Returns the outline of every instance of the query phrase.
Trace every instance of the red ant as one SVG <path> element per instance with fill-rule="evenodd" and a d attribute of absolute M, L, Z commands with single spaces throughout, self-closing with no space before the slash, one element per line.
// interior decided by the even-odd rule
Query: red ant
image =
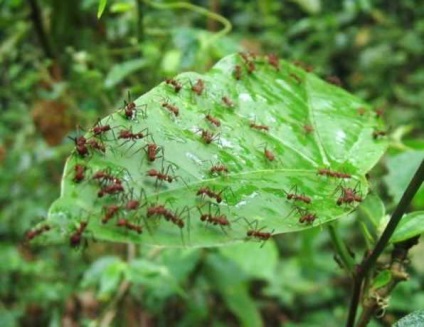
<path fill-rule="evenodd" d="M 230 108 L 234 107 L 234 104 L 232 100 L 228 97 L 227 96 L 223 96 L 222 99 L 223 103 L 228 107 Z"/>
<path fill-rule="evenodd" d="M 119 133 L 118 139 L 135 140 L 143 139 L 147 134 L 142 133 L 144 132 L 133 133 L 131 129 L 126 130 L 124 129 L 122 130 L 120 130 Z"/>
<path fill-rule="evenodd" d="M 209 114 L 208 113 L 205 117 L 205 119 L 209 121 L 209 122 L 217 127 L 220 127 L 221 125 L 221 124 L 220 120 L 214 117 Z"/>
<path fill-rule="evenodd" d="M 277 72 L 278 70 L 279 72 L 280 68 L 279 64 L 280 65 L 278 56 L 275 54 L 269 54 L 267 55 L 268 63 L 276 69 Z"/>
<path fill-rule="evenodd" d="M 222 202 L 222 198 L 221 194 L 222 194 L 224 190 L 223 190 L 220 192 L 219 193 L 215 192 L 208 187 L 202 187 L 197 191 L 196 195 L 199 196 L 203 196 L 205 195 L 216 200 L 217 203 L 221 203 Z"/>
<path fill-rule="evenodd" d="M 158 158 L 160 158 L 156 155 L 161 151 L 163 151 L 163 149 L 161 147 L 154 143 L 148 143 L 150 144 L 146 144 L 145 149 L 147 156 L 149 162 L 153 162 Z"/>
<path fill-rule="evenodd" d="M 82 221 L 81 223 L 80 221 L 80 225 L 77 229 L 70 237 L 70 246 L 74 248 L 79 246 L 81 242 L 82 236 L 82 235 L 88 224 L 88 221 Z"/>
<path fill-rule="evenodd" d="M 142 189 L 140 193 L 140 198 L 138 199 L 137 200 L 132 198 L 133 194 L 133 189 L 131 189 L 131 196 L 128 201 L 125 205 L 125 209 L 129 211 L 133 210 L 137 210 L 139 208 L 143 198 L 147 198 L 145 191 Z M 142 206 L 143 207 L 145 204 Z"/>
<path fill-rule="evenodd" d="M 317 174 L 323 176 L 333 177 L 333 171 L 329 170 L 331 169 L 325 168 L 322 168 L 318 169 L 318 170 Z"/>
<path fill-rule="evenodd" d="M 205 87 L 204 81 L 200 79 L 198 79 L 196 83 L 191 87 L 192 91 L 196 93 L 199 97 L 203 92 Z"/>
<path fill-rule="evenodd" d="M 210 217 L 209 218 L 208 222 L 212 223 L 214 225 L 226 226 L 230 226 L 230 223 L 225 215 L 219 215 Z"/>
<path fill-rule="evenodd" d="M 241 66 L 239 65 L 235 65 L 233 73 L 233 75 L 236 80 L 240 80 L 241 79 L 242 71 Z"/>
<path fill-rule="evenodd" d="M 177 81 L 173 79 L 167 79 L 165 80 L 166 84 L 171 85 L 174 89 L 177 94 L 182 88 L 182 84 Z"/>
<path fill-rule="evenodd" d="M 252 53 L 248 53 L 240 52 L 239 54 L 243 59 L 245 63 L 247 66 L 247 70 L 249 74 L 253 73 L 255 71 L 256 67 L 254 61 L 255 57 Z"/>
<path fill-rule="evenodd" d="M 47 225 L 45 225 L 37 229 L 32 230 L 27 232 L 25 238 L 29 241 L 42 234 L 47 231 L 51 230 L 51 227 Z"/>
<path fill-rule="evenodd" d="M 270 232 L 262 232 L 262 230 L 266 228 L 265 226 L 261 228 L 258 228 L 258 222 L 256 219 L 253 223 L 256 225 L 253 227 L 251 222 L 249 222 L 244 218 L 245 220 L 248 224 L 250 229 L 246 232 L 246 236 L 250 238 L 255 238 L 259 240 L 264 242 L 266 241 L 272 237 L 273 235 L 274 230 L 273 230 Z M 264 243 L 261 245 L 263 246 Z"/>
<path fill-rule="evenodd" d="M 306 134 L 309 134 L 313 132 L 314 130 L 313 126 L 306 124 L 302 126 L 304 127 L 303 128 Z"/>
<path fill-rule="evenodd" d="M 305 223 L 308 225 L 312 224 L 318 217 L 317 216 L 315 213 L 312 213 L 307 210 L 297 206 L 294 206 L 294 209 L 291 211 L 296 210 L 297 212 L 300 216 L 298 222 L 301 224 Z"/>
<path fill-rule="evenodd" d="M 337 201 L 336 202 L 338 206 L 339 206 L 344 203 L 347 204 L 352 204 L 355 202 L 362 202 L 362 196 L 358 195 L 358 191 L 356 189 L 348 188 L 341 187 L 341 194 Z"/>
<path fill-rule="evenodd" d="M 247 70 L 249 74 L 252 74 L 256 69 L 255 63 L 253 61 L 249 61 L 247 64 Z"/>
<path fill-rule="evenodd" d="M 366 115 L 366 109 L 362 107 L 358 108 L 357 111 L 358 115 L 363 116 L 365 113 Z"/>
<path fill-rule="evenodd" d="M 265 131 L 269 131 L 269 127 L 265 125 L 260 125 L 256 124 L 253 122 L 251 122 L 249 126 L 253 129 Z"/>
<path fill-rule="evenodd" d="M 376 118 L 382 118 L 384 114 L 384 109 L 382 108 L 377 108 L 375 111 Z"/>
<path fill-rule="evenodd" d="M 83 136 L 81 136 L 74 138 L 67 136 L 72 140 L 73 140 L 75 144 L 76 152 L 82 157 L 84 157 L 88 155 L 89 153 L 87 146 L 87 139 Z"/>
<path fill-rule="evenodd" d="M 131 120 L 135 118 L 136 116 L 137 108 L 137 104 L 136 106 L 135 102 L 130 100 L 131 98 L 130 92 L 128 90 L 128 100 L 131 102 L 128 102 L 124 100 L 124 115 L 126 119 Z M 144 111 L 144 109 L 142 112 L 144 116 L 146 115 Z M 146 108 L 146 105 L 143 105 L 144 108 Z"/>
<path fill-rule="evenodd" d="M 103 134 L 107 132 L 112 130 L 110 125 L 100 125 L 100 119 L 91 130 L 94 136 L 98 136 Z"/>
<path fill-rule="evenodd" d="M 119 227 L 123 227 L 128 229 L 129 230 L 135 231 L 139 234 L 143 233 L 142 232 L 142 227 L 131 223 L 126 219 L 122 218 L 120 218 L 117 223 L 118 228 Z"/>
<path fill-rule="evenodd" d="M 317 174 L 320 175 L 330 177 L 338 178 L 343 179 L 351 178 L 351 174 L 334 171 L 331 170 L 327 168 L 319 168 Z"/>
<path fill-rule="evenodd" d="M 110 174 L 106 171 L 105 170 L 101 170 L 96 172 L 95 172 L 92 177 L 92 179 L 98 180 L 101 183 L 106 183 L 110 182 L 114 184 L 122 184 L 122 181 L 117 177 Z"/>
<path fill-rule="evenodd" d="M 302 80 L 299 76 L 294 73 L 289 73 L 289 76 L 295 80 L 298 84 L 301 84 Z"/>
<path fill-rule="evenodd" d="M 102 197 L 106 194 L 113 195 L 119 193 L 124 192 L 124 188 L 121 183 L 116 183 L 114 184 L 113 184 L 105 186 L 99 190 L 98 195 L 98 197 Z"/>
<path fill-rule="evenodd" d="M 227 218 L 226 215 L 221 215 L 218 213 L 219 209 L 218 207 L 215 215 L 212 215 L 210 209 L 211 211 L 211 204 L 209 207 L 209 213 L 205 214 L 202 214 L 201 210 L 200 212 L 200 208 L 198 208 L 201 215 L 200 216 L 200 220 L 205 222 L 210 223 L 213 225 L 219 225 L 222 227 L 226 226 L 230 226 L 230 223 Z"/>
<path fill-rule="evenodd" d="M 88 139 L 86 142 L 86 143 L 90 148 L 101 152 L 104 153 L 106 152 L 106 148 L 105 148 L 104 144 L 103 144 L 99 141 L 95 139 Z"/>
<path fill-rule="evenodd" d="M 341 87 L 342 87 L 342 83 L 339 77 L 335 76 L 331 75 L 333 76 L 328 76 L 326 79 L 327 82 L 336 86 Z"/>
<path fill-rule="evenodd" d="M 209 213 L 207 214 L 201 214 L 200 219 L 201 221 L 205 221 L 212 224 L 212 225 L 229 226 L 230 226 L 230 223 L 225 215 L 219 215 L 213 216 L 213 215 Z"/>
<path fill-rule="evenodd" d="M 121 208 L 120 206 L 111 204 L 113 205 L 105 206 L 103 207 L 105 214 L 101 221 L 102 221 L 103 224 L 105 224 L 116 215 Z"/>
<path fill-rule="evenodd" d="M 156 205 L 149 207 L 147 210 L 147 217 L 150 217 L 156 215 L 160 215 L 164 216 L 168 215 L 169 211 L 166 209 L 164 205 Z"/>
<path fill-rule="evenodd" d="M 73 181 L 76 183 L 78 183 L 82 181 L 85 177 L 84 173 L 85 173 L 86 168 L 85 166 L 80 164 L 76 164 L 74 167 L 75 174 L 74 175 Z"/>
<path fill-rule="evenodd" d="M 139 208 L 140 202 L 140 201 L 132 199 L 133 200 L 130 200 L 126 203 L 125 208 L 127 210 L 137 210 Z"/>
<path fill-rule="evenodd" d="M 210 168 L 210 173 L 214 174 L 217 173 L 217 174 L 224 173 L 228 173 L 229 171 L 227 167 L 221 164 L 217 164 L 219 165 L 215 165 Z"/>
<path fill-rule="evenodd" d="M 177 212 L 173 213 L 172 212 L 167 210 L 164 215 L 164 216 L 167 221 L 171 221 L 172 223 L 176 225 L 180 228 L 183 228 L 185 225 L 184 220 L 180 218 Z M 183 211 L 181 212 L 184 212 L 184 208 Z"/>
<path fill-rule="evenodd" d="M 134 102 L 126 103 L 128 102 L 124 101 L 125 104 L 124 109 L 124 114 L 127 119 L 133 119 L 135 116 L 135 110 L 136 106 Z"/>
<path fill-rule="evenodd" d="M 164 220 L 170 221 L 182 229 L 185 225 L 183 219 L 181 219 L 177 213 L 178 212 L 172 213 L 170 210 L 166 209 L 164 205 L 156 205 L 149 207 L 147 210 L 147 217 L 150 217 L 156 215 L 162 216 L 166 219 Z"/>
<path fill-rule="evenodd" d="M 161 181 L 165 181 L 169 183 L 171 183 L 177 178 L 168 174 L 168 173 L 171 168 L 169 165 L 165 173 L 163 167 L 161 171 L 157 171 L 156 169 L 152 169 L 148 170 L 147 175 L 147 176 L 156 178 L 156 182 Z"/>
<path fill-rule="evenodd" d="M 294 193 L 286 192 L 284 191 L 288 200 L 299 201 L 309 204 L 311 203 L 311 198 L 303 194 L 297 194 L 297 186 L 295 186 L 292 188 L 294 191 Z"/>
<path fill-rule="evenodd" d="M 213 142 L 214 140 L 218 135 L 219 134 L 215 134 L 209 131 L 204 129 L 200 129 L 199 131 L 201 132 L 201 138 L 204 140 L 206 144 L 209 144 Z"/>
<path fill-rule="evenodd" d="M 379 139 L 377 138 L 385 136 L 387 135 L 387 131 L 379 130 L 375 130 L 376 131 L 373 131 L 372 135 L 374 140 L 375 139 Z"/>
<path fill-rule="evenodd" d="M 303 224 L 304 223 L 308 224 L 308 225 L 313 223 L 317 217 L 318 216 L 314 213 L 311 213 L 305 210 L 303 214 L 302 212 L 300 219 L 299 217 L 299 223 Z"/>
<path fill-rule="evenodd" d="M 251 58 L 248 57 L 252 55 L 251 53 L 244 52 L 240 52 L 238 53 L 247 64 L 250 60 L 251 62 Z"/>
<path fill-rule="evenodd" d="M 121 144 L 123 145 L 130 141 L 134 142 L 133 143 L 127 150 L 127 151 L 133 147 L 137 140 L 138 140 L 142 139 L 148 135 L 149 135 L 147 129 L 147 128 L 143 130 L 140 132 L 134 133 L 131 128 L 129 129 L 123 129 L 119 131 L 119 134 L 118 139 L 122 139 L 126 140 Z M 147 131 L 146 133 L 144 132 Z"/>
<path fill-rule="evenodd" d="M 222 227 L 226 226 L 230 226 L 230 222 L 228 220 L 226 215 L 221 215 L 219 211 L 219 207 L 217 207 L 217 209 L 215 213 L 215 215 L 211 214 L 211 209 L 212 205 L 210 202 L 209 207 L 209 211 L 207 214 L 203 214 L 198 206 L 197 210 L 198 208 L 200 215 L 200 220 L 204 222 L 210 223 L 213 225 L 219 225 Z"/>
<path fill-rule="evenodd" d="M 248 237 L 252 237 L 256 238 L 260 240 L 266 241 L 267 240 L 272 237 L 272 232 L 261 232 L 262 229 L 258 229 L 260 230 L 248 230 L 246 234 Z"/>
<path fill-rule="evenodd" d="M 298 60 L 296 60 L 292 63 L 296 66 L 301 68 L 305 71 L 308 72 L 312 72 L 314 69 L 314 67 Z"/>
<path fill-rule="evenodd" d="M 166 108 L 166 109 L 172 113 L 177 117 L 179 116 L 179 108 L 169 103 L 165 102 L 163 104 L 162 102 L 162 107 Z"/>
<path fill-rule="evenodd" d="M 275 157 L 274 153 L 273 153 L 269 150 L 266 148 L 264 150 L 264 156 L 270 161 L 274 161 L 276 157 Z"/>

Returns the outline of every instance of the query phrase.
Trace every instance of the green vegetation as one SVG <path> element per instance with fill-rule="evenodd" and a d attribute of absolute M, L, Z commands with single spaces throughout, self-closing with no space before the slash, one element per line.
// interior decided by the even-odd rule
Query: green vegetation
<path fill-rule="evenodd" d="M 0 322 L 1 326 L 62 324 L 137 325 L 142 321 L 156 325 L 179 326 L 217 325 L 234 326 L 282 325 L 287 326 L 342 326 L 355 310 L 355 295 L 366 276 L 358 326 L 387 325 L 424 306 L 420 283 L 424 273 L 416 254 L 422 245 L 416 239 L 423 230 L 424 189 L 409 192 L 413 200 L 398 203 L 424 157 L 424 116 L 422 108 L 424 67 L 420 64 L 423 53 L 424 11 L 413 0 L 388 5 L 382 1 L 370 2 L 273 1 L 245 2 L 216 1 L 192 3 L 141 1 L 13 1 L 2 1 L 0 61 L 2 67 L 0 97 L 2 116 L 0 123 L 0 252 L 6 264 L 0 266 Z M 393 211 L 401 218 L 406 209 L 408 213 L 382 246 L 382 256 L 361 258 L 375 247 Z M 131 199 L 142 202 L 138 209 L 120 208 L 117 215 L 102 223 L 109 206 L 126 206 Z M 155 203 L 164 205 L 171 213 L 152 215 L 148 221 L 144 214 Z M 324 82 L 318 77 L 339 76 L 343 89 Z M 229 225 L 214 224 L 210 217 L 225 215 Z M 288 193 L 309 197 L 312 203 L 288 199 Z M 111 181 L 93 178 L 100 170 L 116 178 Z M 417 190 L 422 182 L 422 173 L 410 184 Z M 107 186 L 122 184 L 125 191 L 111 191 Z M 97 133 L 95 129 L 109 125 L 113 130 Z M 166 176 L 157 182 L 158 172 L 172 177 L 172 183 Z M 346 174 L 352 177 L 336 178 L 327 174 Z M 196 196 L 201 187 L 212 193 Z M 210 173 L 212 166 L 221 166 L 220 172 Z M 283 60 L 277 61 L 266 53 L 274 53 Z M 134 136 L 121 137 L 123 129 Z M 170 78 L 182 85 L 178 91 Z M 249 230 L 263 234 L 246 235 Z"/>

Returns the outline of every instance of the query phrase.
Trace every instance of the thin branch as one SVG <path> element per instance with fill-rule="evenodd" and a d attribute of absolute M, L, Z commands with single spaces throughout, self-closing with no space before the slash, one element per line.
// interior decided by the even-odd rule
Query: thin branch
<path fill-rule="evenodd" d="M 202 7 L 194 5 L 190 3 L 186 2 L 164 3 L 165 4 L 160 3 L 152 2 L 154 1 L 145 0 L 146 3 L 151 6 L 158 9 L 174 9 L 172 8 L 181 9 L 187 9 L 200 14 L 204 15 L 209 18 L 217 21 L 221 23 L 224 27 L 222 30 L 216 33 L 206 41 L 207 46 L 211 44 L 221 37 L 222 37 L 230 32 L 232 28 L 231 22 L 224 17 L 220 15 L 210 11 Z"/>
<path fill-rule="evenodd" d="M 372 266 L 373 267 L 377 259 L 381 254 L 385 248 L 400 221 L 407 209 L 414 196 L 417 192 L 424 180 L 424 160 L 423 160 L 409 184 L 401 199 L 392 215 L 392 216 L 382 235 L 370 255 L 364 258 L 357 270 L 357 273 L 354 279 L 353 289 L 351 301 L 348 318 L 346 326 L 350 327 L 354 326 L 357 309 L 358 307 L 364 275 L 365 277 Z"/>

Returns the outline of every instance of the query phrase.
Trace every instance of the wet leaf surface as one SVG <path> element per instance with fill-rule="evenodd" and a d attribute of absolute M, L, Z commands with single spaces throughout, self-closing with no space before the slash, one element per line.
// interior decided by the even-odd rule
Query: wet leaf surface
<path fill-rule="evenodd" d="M 346 216 L 369 192 L 365 173 L 373 167 L 385 151 L 387 143 L 384 137 L 373 138 L 373 131 L 382 129 L 382 124 L 370 107 L 354 96 L 287 62 L 281 60 L 278 70 L 263 57 L 244 59 L 237 54 L 224 58 L 206 74 L 184 73 L 159 85 L 136 100 L 135 110 L 121 109 L 104 119 L 93 128 L 110 125 L 111 129 L 96 136 L 93 130 L 85 136 L 86 157 L 78 154 L 84 150 L 82 145 L 78 146 L 66 163 L 62 184 L 62 195 L 50 208 L 47 224 L 51 226 L 51 231 L 36 236 L 43 242 L 70 242 L 77 247 L 92 239 L 119 242 L 133 242 L 169 246 L 213 246 L 249 240 L 260 242 L 266 241 L 271 235 L 299 231 Z M 123 133 L 143 133 L 144 138 L 129 140 L 121 138 Z M 136 211 L 125 208 L 132 199 L 141 202 Z M 106 211 L 109 206 L 119 207 L 115 214 L 105 220 Z M 93 177 L 101 171 L 112 177 L 97 180 Z M 105 153 L 97 149 L 101 147 L 105 146 Z"/>

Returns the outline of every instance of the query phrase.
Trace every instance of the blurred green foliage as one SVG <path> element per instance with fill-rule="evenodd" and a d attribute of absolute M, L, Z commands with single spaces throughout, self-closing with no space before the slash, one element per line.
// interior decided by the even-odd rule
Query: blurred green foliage
<path fill-rule="evenodd" d="M 381 109 L 388 124 L 391 147 L 385 159 L 375 168 L 370 180 L 381 199 L 338 223 L 338 229 L 357 258 L 372 244 L 384 224 L 379 201 L 391 212 L 411 171 L 414 158 L 423 158 L 424 112 L 422 107 L 424 74 L 423 64 L 424 8 L 415 1 L 323 1 L 318 0 L 276 1 L 197 1 L 192 3 L 219 13 L 231 22 L 233 31 L 209 43 L 222 25 L 215 20 L 188 9 L 164 9 L 142 1 L 109 1 L 101 19 L 97 20 L 98 0 L 61 1 L 47 0 L 0 0 L 0 110 L 0 257 L 4 259 L 0 269 L 0 326 L 60 325 L 74 323 L 85 325 L 94 320 L 117 325 L 137 325 L 143 322 L 161 326 L 239 326 L 277 325 L 294 326 L 339 326 L 345 322 L 349 291 L 349 280 L 332 260 L 333 250 L 327 233 L 320 229 L 275 238 L 260 248 L 258 244 L 246 244 L 239 248 L 176 250 L 119 245 L 113 246 L 93 242 L 83 251 L 72 251 L 68 247 L 40 248 L 29 247 L 24 241 L 24 233 L 45 215 L 50 203 L 59 196 L 59 184 L 65 159 L 74 145 L 65 137 L 79 124 L 84 127 L 92 125 L 97 119 L 122 106 L 129 90 L 134 96 L 144 93 L 167 77 L 188 70 L 203 72 L 224 55 L 237 51 L 273 52 L 288 60 L 301 60 L 313 66 L 320 75 L 337 75 L 342 79 L 344 87 Z M 424 271 L 414 256 L 410 270 L 411 280 L 400 285 L 392 295 L 387 314 L 381 321 L 389 323 L 409 312 L 423 307 L 422 282 Z M 414 202 L 411 210 L 423 210 L 424 200 L 421 194 Z M 375 218 L 375 225 L 366 219 L 367 211 Z M 33 4 L 38 4 L 39 18 L 34 15 Z"/>

